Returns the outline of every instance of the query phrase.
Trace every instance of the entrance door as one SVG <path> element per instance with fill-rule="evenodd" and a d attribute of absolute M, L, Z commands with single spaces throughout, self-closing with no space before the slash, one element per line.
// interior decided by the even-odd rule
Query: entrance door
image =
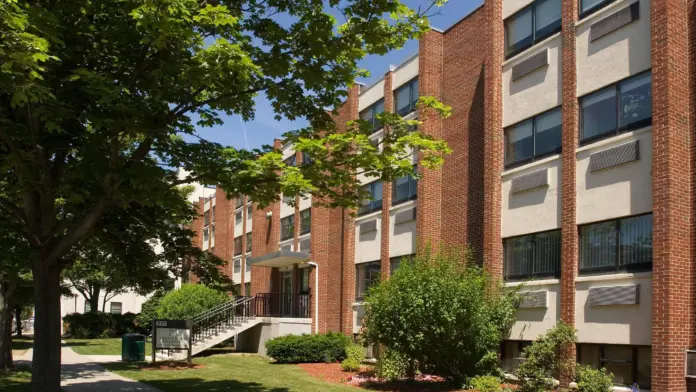
<path fill-rule="evenodd" d="M 280 276 L 281 280 L 281 312 L 283 316 L 291 316 L 292 312 L 292 271 L 283 271 Z"/>

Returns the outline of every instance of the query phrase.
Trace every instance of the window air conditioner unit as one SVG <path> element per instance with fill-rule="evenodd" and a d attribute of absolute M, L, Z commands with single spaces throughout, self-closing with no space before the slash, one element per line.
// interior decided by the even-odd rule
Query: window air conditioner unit
<path fill-rule="evenodd" d="M 685 363 L 685 378 L 691 378 L 696 379 L 696 350 L 686 350 Z"/>

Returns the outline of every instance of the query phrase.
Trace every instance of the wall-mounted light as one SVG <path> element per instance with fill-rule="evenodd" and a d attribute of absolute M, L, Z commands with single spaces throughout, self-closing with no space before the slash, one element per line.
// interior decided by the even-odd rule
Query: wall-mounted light
<path fill-rule="evenodd" d="M 271 219 L 272 215 L 272 211 L 267 211 L 266 214 L 266 219 Z"/>

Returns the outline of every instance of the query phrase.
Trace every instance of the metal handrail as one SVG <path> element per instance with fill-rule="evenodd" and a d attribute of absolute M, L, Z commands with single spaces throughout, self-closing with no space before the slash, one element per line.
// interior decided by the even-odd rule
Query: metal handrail
<path fill-rule="evenodd" d="M 201 341 L 219 333 L 233 326 L 256 316 L 255 307 L 255 297 L 241 297 L 212 309 L 201 314 L 194 319 L 191 334 L 192 342 L 195 343 Z"/>
<path fill-rule="evenodd" d="M 194 321 L 208 314 L 217 312 L 217 311 L 234 305 L 244 298 L 245 297 L 235 297 L 230 300 L 225 302 L 210 309 L 208 309 L 200 313 L 194 317 Z"/>

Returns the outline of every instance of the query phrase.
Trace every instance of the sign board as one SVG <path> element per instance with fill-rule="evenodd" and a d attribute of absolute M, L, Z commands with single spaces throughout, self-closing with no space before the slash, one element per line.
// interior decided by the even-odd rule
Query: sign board
<path fill-rule="evenodd" d="M 153 352 L 160 350 L 187 350 L 189 354 L 188 357 L 190 363 L 191 351 L 191 338 L 192 320 L 153 320 Z M 155 355 L 153 355 L 153 363 L 155 360 Z"/>

